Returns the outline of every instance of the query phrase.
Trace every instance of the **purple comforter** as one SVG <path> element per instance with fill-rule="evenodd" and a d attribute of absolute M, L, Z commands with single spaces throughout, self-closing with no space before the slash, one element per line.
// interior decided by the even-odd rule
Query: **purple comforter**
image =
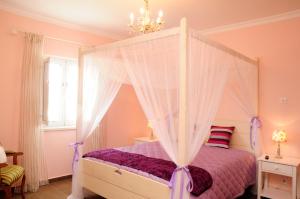
<path fill-rule="evenodd" d="M 172 162 L 167 160 L 156 158 L 149 157 L 139 154 L 131 153 L 113 149 L 108 149 L 104 150 L 100 150 L 87 153 L 82 157 L 89 157 L 94 158 L 113 163 L 119 165 L 124 166 L 148 173 L 168 181 L 170 181 L 173 172 L 176 168 L 176 165 Z M 198 196 L 212 186 L 213 182 L 211 175 L 205 170 L 201 168 L 193 166 L 188 166 L 194 183 L 193 189 L 191 193 L 196 196 Z"/>
<path fill-rule="evenodd" d="M 256 180 L 256 159 L 254 155 L 248 152 L 235 149 L 224 149 L 216 147 L 210 147 L 203 145 L 191 165 L 204 169 L 209 172 L 213 180 L 213 185 L 199 196 L 191 195 L 190 199 L 232 199 L 242 195 L 247 187 L 254 184 Z M 145 156 L 172 161 L 161 146 L 159 142 L 152 142 L 150 143 L 139 144 L 127 147 L 115 148 L 115 150 L 143 155 Z M 87 159 L 108 164 L 151 179 L 168 185 L 168 181 L 150 174 L 141 171 L 102 160 L 87 157 Z"/>

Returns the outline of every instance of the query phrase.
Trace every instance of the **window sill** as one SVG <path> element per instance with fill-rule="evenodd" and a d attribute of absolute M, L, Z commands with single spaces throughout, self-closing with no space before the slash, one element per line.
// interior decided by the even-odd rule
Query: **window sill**
<path fill-rule="evenodd" d="M 44 132 L 57 131 L 65 131 L 76 130 L 76 127 L 74 126 L 66 126 L 56 127 L 48 126 L 44 126 L 40 129 Z"/>

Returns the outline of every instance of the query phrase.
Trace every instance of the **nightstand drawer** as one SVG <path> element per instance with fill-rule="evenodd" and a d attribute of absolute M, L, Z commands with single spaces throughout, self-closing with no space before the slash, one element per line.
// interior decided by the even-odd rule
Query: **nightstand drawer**
<path fill-rule="evenodd" d="M 293 167 L 288 165 L 272 163 L 273 162 L 266 162 L 262 161 L 262 170 L 264 171 L 268 171 L 268 172 L 280 174 L 288 176 L 292 176 L 293 174 Z"/>

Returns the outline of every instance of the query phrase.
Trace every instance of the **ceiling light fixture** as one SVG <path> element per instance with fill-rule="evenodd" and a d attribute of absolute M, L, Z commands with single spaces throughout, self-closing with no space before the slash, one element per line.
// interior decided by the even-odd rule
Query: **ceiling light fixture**
<path fill-rule="evenodd" d="M 129 19 L 130 17 L 130 22 L 128 26 L 131 28 L 132 32 L 147 34 L 145 33 L 155 32 L 161 30 L 162 26 L 163 26 L 164 22 L 162 19 L 163 15 L 163 11 L 161 9 L 158 13 L 158 15 L 156 19 L 151 19 L 149 7 L 149 2 L 148 0 L 144 0 L 145 5 L 143 6 L 145 7 L 140 8 L 140 17 L 137 17 L 135 21 L 135 17 L 133 13 L 130 13 Z"/>

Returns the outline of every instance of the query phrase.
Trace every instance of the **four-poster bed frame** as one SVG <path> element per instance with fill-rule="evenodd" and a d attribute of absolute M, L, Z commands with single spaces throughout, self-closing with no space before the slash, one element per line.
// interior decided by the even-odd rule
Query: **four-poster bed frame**
<path fill-rule="evenodd" d="M 160 199 L 170 198 L 171 190 L 167 185 L 149 178 L 103 163 L 94 161 L 90 159 L 86 159 L 80 158 L 79 163 L 79 183 L 85 188 L 109 199 L 143 199 L 147 198 Z M 136 43 L 143 42 L 160 38 L 177 34 L 180 34 L 180 50 L 179 81 L 180 85 L 179 92 L 179 128 L 178 141 L 180 162 L 185 162 L 185 155 L 186 124 L 188 120 L 186 109 L 188 101 L 187 100 L 187 61 L 188 31 L 186 19 L 182 19 L 180 23 L 180 27 L 178 27 L 158 32 L 143 35 L 128 39 L 107 44 L 97 47 L 81 50 L 79 56 L 79 93 L 78 101 L 79 107 L 82 106 L 82 83 L 83 55 L 94 52 L 98 50 L 114 48 L 131 45 Z M 223 120 L 218 120 L 214 124 L 235 126 L 236 128 L 234 135 L 233 135 L 231 147 L 253 152 L 250 146 L 249 140 L 250 134 L 249 121 Z M 207 39 L 207 38 L 199 36 L 198 39 L 215 47 L 223 50 L 246 61 L 257 65 L 257 61 L 249 58 L 239 53 L 220 44 Z"/>

